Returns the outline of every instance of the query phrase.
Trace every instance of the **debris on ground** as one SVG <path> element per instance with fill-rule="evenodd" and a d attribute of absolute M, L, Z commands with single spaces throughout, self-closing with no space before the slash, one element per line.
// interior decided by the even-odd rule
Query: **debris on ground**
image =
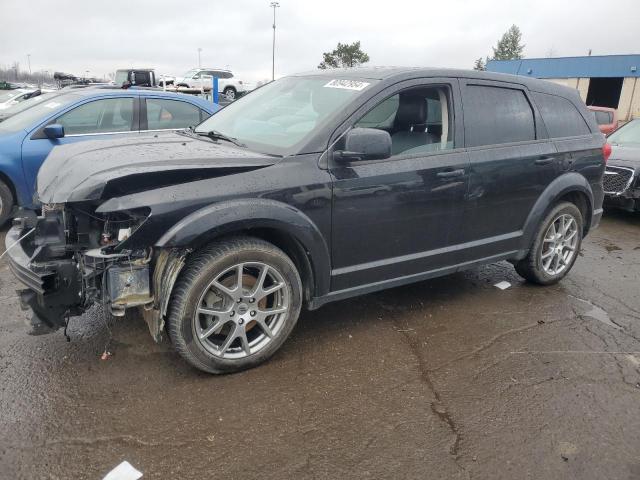
<path fill-rule="evenodd" d="M 494 285 L 496 287 L 500 289 L 500 290 L 504 290 L 510 287 L 511 285 L 511 283 L 506 281 L 502 281 Z"/>
<path fill-rule="evenodd" d="M 101 358 L 101 360 L 105 361 L 109 359 L 112 355 L 112 353 L 106 350 L 102 353 Z"/>
<path fill-rule="evenodd" d="M 143 476 L 142 472 L 141 472 L 136 469 L 127 461 L 124 461 L 116 467 L 105 476 L 103 480 L 137 480 Z"/>

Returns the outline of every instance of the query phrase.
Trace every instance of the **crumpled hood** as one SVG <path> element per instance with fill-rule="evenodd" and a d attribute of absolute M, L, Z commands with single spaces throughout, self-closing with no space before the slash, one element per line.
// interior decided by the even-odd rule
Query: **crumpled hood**
<path fill-rule="evenodd" d="M 627 167 L 636 169 L 640 169 L 640 146 L 636 147 L 628 146 L 612 145 L 612 152 L 607 164 L 611 166 L 616 166 Z"/>
<path fill-rule="evenodd" d="M 273 165 L 279 158 L 250 151 L 222 141 L 218 143 L 172 132 L 163 134 L 144 134 L 123 138 L 87 141 L 55 147 L 39 170 L 37 181 L 38 196 L 41 203 L 60 203 L 100 199 L 107 188 L 120 194 L 132 193 L 136 189 L 150 189 L 255 169 Z"/>

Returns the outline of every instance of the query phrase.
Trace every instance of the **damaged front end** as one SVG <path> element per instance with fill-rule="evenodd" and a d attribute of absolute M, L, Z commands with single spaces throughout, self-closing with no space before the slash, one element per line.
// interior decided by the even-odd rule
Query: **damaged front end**
<path fill-rule="evenodd" d="M 113 315 L 122 316 L 127 308 L 143 306 L 153 310 L 154 304 L 151 283 L 152 248 L 126 248 L 127 240 L 148 220 L 150 213 L 148 207 L 102 215 L 96 214 L 93 205 L 47 204 L 42 207 L 42 215 L 28 214 L 16 220 L 5 238 L 10 267 L 18 279 L 29 288 L 19 291 L 22 307 L 33 311 L 32 324 L 34 334 L 48 333 L 66 325 L 69 317 L 79 315 L 96 303 L 109 309 Z"/>

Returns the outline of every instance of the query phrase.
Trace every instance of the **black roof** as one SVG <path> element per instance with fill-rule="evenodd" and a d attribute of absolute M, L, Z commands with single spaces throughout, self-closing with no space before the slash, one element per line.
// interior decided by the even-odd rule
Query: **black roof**
<path fill-rule="evenodd" d="M 351 79 L 367 79 L 394 82 L 416 78 L 433 77 L 448 77 L 498 81 L 522 84 L 533 90 L 551 93 L 565 94 L 570 91 L 575 93 L 575 89 L 543 80 L 514 75 L 483 71 L 459 69 L 412 67 L 375 66 L 329 69 L 321 69 L 299 73 L 291 76 L 316 76 Z"/>

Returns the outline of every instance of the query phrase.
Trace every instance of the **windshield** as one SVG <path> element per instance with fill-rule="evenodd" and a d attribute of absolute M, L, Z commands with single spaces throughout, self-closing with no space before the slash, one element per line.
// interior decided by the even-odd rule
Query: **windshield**
<path fill-rule="evenodd" d="M 4 103 L 7 102 L 15 97 L 22 95 L 24 92 L 24 90 L 11 90 L 4 92 L 0 92 L 0 103 Z"/>
<path fill-rule="evenodd" d="M 318 126 L 327 121 L 368 87 L 374 81 L 346 80 L 332 79 L 325 77 L 286 77 L 262 87 L 222 109 L 196 128 L 196 132 L 203 133 L 213 130 L 234 138 L 254 150 L 270 154 L 283 155 L 306 140 Z"/>
<path fill-rule="evenodd" d="M 608 143 L 619 145 L 632 144 L 636 145 L 640 144 L 640 120 L 633 120 L 611 134 L 608 138 Z"/>
<path fill-rule="evenodd" d="M 18 105 L 22 106 L 27 105 L 29 106 L 23 110 L 0 123 L 0 133 L 12 132 L 16 132 L 27 129 L 33 125 L 33 123 L 45 118 L 55 112 L 80 99 L 81 96 L 71 93 L 60 94 L 54 93 L 40 95 Z M 40 99 L 32 104 L 31 100 Z"/>
<path fill-rule="evenodd" d="M 12 116 L 33 106 L 38 104 L 43 101 L 54 98 L 62 94 L 59 92 L 51 92 L 53 93 L 48 93 L 29 98 L 21 102 L 15 104 L 6 109 L 2 110 L 0 113 L 0 117 L 7 118 Z"/>

